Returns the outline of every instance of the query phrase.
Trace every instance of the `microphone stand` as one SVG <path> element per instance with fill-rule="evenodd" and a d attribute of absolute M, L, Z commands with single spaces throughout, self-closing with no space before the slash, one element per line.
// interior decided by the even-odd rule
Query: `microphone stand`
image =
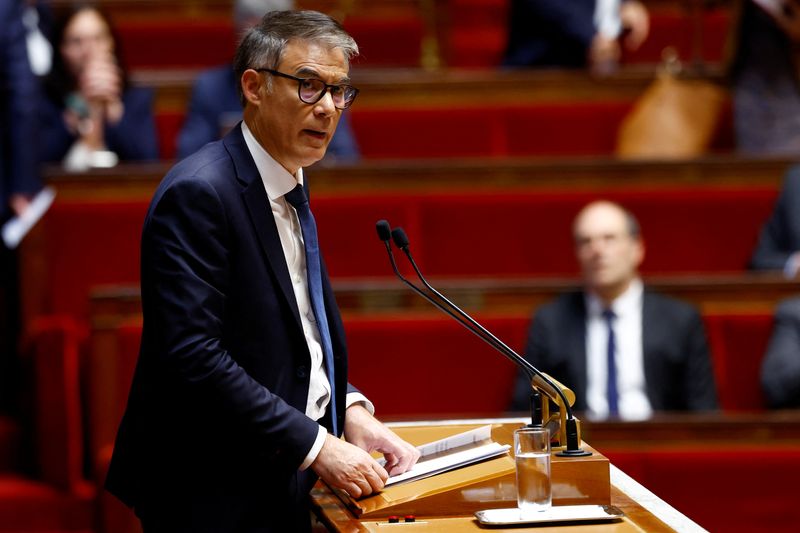
<path fill-rule="evenodd" d="M 571 403 L 574 399 L 574 395 L 568 400 L 564 392 L 565 387 L 537 369 L 427 282 L 410 253 L 408 239 L 401 227 L 390 230 L 390 224 L 384 219 L 375 224 L 378 236 L 385 244 L 389 258 L 396 276 L 414 291 L 513 362 L 524 371 L 531 380 L 532 391 L 531 398 L 531 425 L 541 425 L 545 419 L 549 419 L 549 403 L 538 393 L 539 389 L 552 401 L 559 406 L 560 428 L 559 443 L 566 448 L 556 454 L 561 456 L 572 457 L 591 455 L 591 453 L 581 449 L 578 421 L 574 416 L 571 409 Z M 421 289 L 401 275 L 395 261 L 389 240 L 390 235 L 396 246 L 403 251 L 422 283 L 438 300 L 431 297 Z"/>

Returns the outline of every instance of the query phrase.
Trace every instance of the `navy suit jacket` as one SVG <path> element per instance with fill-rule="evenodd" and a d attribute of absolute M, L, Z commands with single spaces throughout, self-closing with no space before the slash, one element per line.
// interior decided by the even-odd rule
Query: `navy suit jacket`
<path fill-rule="evenodd" d="M 791 255 L 795 252 L 800 250 L 800 165 L 793 167 L 787 172 L 782 189 L 775 206 L 773 212 L 761 230 L 759 240 L 750 262 L 750 268 L 757 270 L 782 270 Z"/>
<path fill-rule="evenodd" d="M 763 392 L 770 408 L 800 408 L 800 298 L 794 297 L 781 302 L 776 311 L 774 327 L 764 359 L 761 366 L 761 383 Z"/>
<path fill-rule="evenodd" d="M 0 0 L 0 222 L 10 213 L 8 202 L 11 195 L 16 193 L 33 194 L 41 188 L 37 172 L 36 148 L 37 144 L 36 129 L 36 108 L 39 92 L 38 83 L 30 68 L 27 53 L 24 27 L 21 20 L 22 2 L 11 0 Z"/>
<path fill-rule="evenodd" d="M 507 66 L 584 67 L 587 63 L 587 53 L 595 33 L 594 18 L 595 0 L 512 0 L 509 13 L 509 38 L 503 62 Z"/>
<path fill-rule="evenodd" d="M 152 89 L 140 87 L 129 87 L 122 95 L 124 114 L 118 123 L 106 126 L 104 133 L 107 148 L 116 153 L 122 161 L 138 161 L 157 160 L 159 156 L 157 133 L 153 113 L 153 105 L 154 93 Z M 78 137 L 68 130 L 63 119 L 63 102 L 55 102 L 47 98 L 40 103 L 41 139 L 39 143 L 41 161 L 61 162 Z"/>
<path fill-rule="evenodd" d="M 311 470 L 297 471 L 318 435 L 318 424 L 304 414 L 308 394 L 310 358 L 278 232 L 263 183 L 238 126 L 220 141 L 212 142 L 171 169 L 157 189 L 145 220 L 142 239 L 142 273 L 143 333 L 140 353 L 127 408 L 118 433 L 106 487 L 136 511 L 144 522 L 158 523 L 170 531 L 212 532 L 241 531 L 294 531 L 308 522 L 307 495 L 315 480 Z M 343 428 L 347 377 L 347 356 L 341 319 L 323 263 L 323 287 L 334 353 L 339 428 Z"/>
<path fill-rule="evenodd" d="M 236 87 L 237 83 L 231 64 L 204 71 L 199 75 L 194 84 L 186 118 L 178 137 L 177 152 L 179 158 L 185 157 L 195 152 L 207 143 L 218 139 L 242 118 L 242 107 Z M 348 162 L 358 160 L 361 155 L 350 125 L 349 113 L 343 112 L 334 135 L 328 147 L 326 157 Z"/>
<path fill-rule="evenodd" d="M 642 327 L 644 368 L 647 396 L 654 411 L 683 411 L 712 410 L 717 408 L 717 398 L 712 366 L 701 318 L 695 309 L 687 304 L 664 296 L 645 291 L 643 300 Z M 555 301 L 538 309 L 530 329 L 525 357 L 541 371 L 547 373 L 574 391 L 576 395 L 575 410 L 586 410 L 587 371 L 586 340 L 586 310 L 583 292 L 573 292 L 562 295 Z M 526 410 L 529 406 L 530 382 L 521 372 L 516 383 L 512 408 L 516 410 Z"/>

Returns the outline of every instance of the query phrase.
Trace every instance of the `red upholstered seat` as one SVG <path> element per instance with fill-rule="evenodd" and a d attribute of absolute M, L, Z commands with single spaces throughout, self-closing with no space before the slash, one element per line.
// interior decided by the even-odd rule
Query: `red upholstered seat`
<path fill-rule="evenodd" d="M 442 415 L 497 415 L 505 411 L 509 403 L 516 367 L 465 329 L 445 316 L 411 316 L 391 315 L 368 317 L 344 317 L 349 350 L 349 381 L 360 389 L 375 403 L 379 415 L 409 418 Z M 508 316 L 504 317 L 487 317 L 480 322 L 516 351 L 522 350 L 528 317 Z"/>
<path fill-rule="evenodd" d="M 710 314 L 703 317 L 712 350 L 714 369 L 718 385 L 718 393 L 721 405 L 725 411 L 746 411 L 759 410 L 766 407 L 759 379 L 761 362 L 765 353 L 773 325 L 773 316 L 769 314 L 734 313 Z"/>
<path fill-rule="evenodd" d="M 599 450 L 615 464 L 665 501 L 709 531 L 743 532 L 758 531 L 781 532 L 795 532 L 800 521 L 800 509 L 796 504 L 798 493 L 796 481 L 800 475 L 800 448 L 785 444 L 700 446 L 688 444 L 670 448 L 646 446 L 635 447 L 635 443 L 631 443 L 631 448 Z"/>

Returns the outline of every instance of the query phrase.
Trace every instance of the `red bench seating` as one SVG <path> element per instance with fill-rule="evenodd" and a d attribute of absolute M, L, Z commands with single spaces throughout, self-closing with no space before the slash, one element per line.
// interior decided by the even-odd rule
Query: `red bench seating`
<path fill-rule="evenodd" d="M 121 41 L 121 51 L 125 64 L 129 69 L 180 68 L 206 68 L 230 62 L 233 57 L 238 38 L 229 19 L 191 19 L 182 18 L 164 20 L 138 19 L 114 21 Z M 403 15 L 389 19 L 377 18 L 349 17 L 343 25 L 359 44 L 360 55 L 353 65 L 369 67 L 419 67 L 424 24 L 418 17 Z"/>
<path fill-rule="evenodd" d="M 582 206 L 601 196 L 592 191 L 457 191 L 423 194 L 388 191 L 374 194 L 313 194 L 312 201 L 320 229 L 320 241 L 333 279 L 389 278 L 393 277 L 385 253 L 375 234 L 374 223 L 382 217 L 405 228 L 412 242 L 412 251 L 425 272 L 432 277 L 569 277 L 577 274 L 570 235 L 571 221 Z M 723 188 L 698 186 L 688 189 L 613 190 L 601 195 L 626 205 L 640 218 L 647 247 L 643 271 L 647 274 L 737 272 L 745 268 L 760 227 L 769 214 L 776 196 L 775 187 Z M 42 222 L 44 241 L 42 264 L 49 268 L 46 276 L 36 282 L 47 301 L 42 313 L 63 313 L 86 318 L 89 287 L 106 284 L 137 284 L 139 279 L 139 245 L 142 225 L 147 207 L 146 201 L 87 201 L 57 200 Z"/>
<path fill-rule="evenodd" d="M 420 158 L 499 157 L 609 156 L 614 154 L 619 126 L 634 104 L 631 100 L 586 102 L 547 102 L 519 105 L 505 105 L 500 102 L 489 102 L 479 107 L 429 107 L 359 108 L 357 104 L 350 110 L 353 131 L 363 158 L 368 160 Z M 177 136 L 184 121 L 184 111 L 161 110 L 155 116 L 162 159 L 170 159 L 175 156 Z M 726 105 L 709 148 L 711 152 L 730 152 L 734 145 L 730 110 Z"/>
<path fill-rule="evenodd" d="M 83 465 L 83 425 L 79 386 L 79 351 L 86 338 L 87 332 L 71 319 L 54 318 L 36 320 L 28 330 L 28 343 L 31 347 L 29 388 L 25 391 L 30 394 L 33 416 L 25 428 L 31 430 L 33 470 L 29 471 L 18 464 L 0 473 L 0 532 L 53 533 L 89 533 L 94 530 L 96 487 L 84 478 Z"/>
<path fill-rule="evenodd" d="M 162 19 L 129 18 L 115 21 L 125 62 L 129 68 L 201 68 L 225 63 L 232 57 L 237 37 L 230 21 L 227 17 L 190 19 L 180 16 L 175 18 Z M 500 64 L 507 41 L 508 0 L 449 0 L 437 14 L 437 28 L 441 59 L 448 67 L 471 68 L 494 68 Z M 420 13 L 404 12 L 348 16 L 343 24 L 358 43 L 362 53 L 355 64 L 373 67 L 419 67 L 426 25 Z M 663 48 L 674 47 L 685 62 L 694 58 L 693 25 L 683 10 L 677 6 L 657 6 L 651 10 L 651 29 L 649 37 L 638 51 L 624 53 L 623 60 L 625 64 L 657 63 L 661 61 Z M 699 58 L 709 62 L 722 61 L 730 20 L 728 9 L 707 10 L 702 16 L 702 45 L 698 50 Z"/>
<path fill-rule="evenodd" d="M 632 443 L 629 449 L 599 449 L 615 465 L 665 501 L 709 531 L 730 532 L 795 532 L 800 521 L 800 509 L 796 504 L 798 495 L 797 480 L 800 475 L 800 449 L 793 445 L 782 444 L 772 446 L 763 444 L 743 445 L 700 445 L 688 443 L 675 446 L 654 446 L 649 443 Z"/>

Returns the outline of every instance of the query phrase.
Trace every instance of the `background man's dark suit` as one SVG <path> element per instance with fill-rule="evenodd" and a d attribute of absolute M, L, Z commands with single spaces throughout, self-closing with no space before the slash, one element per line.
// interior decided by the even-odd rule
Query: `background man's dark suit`
<path fill-rule="evenodd" d="M 769 406 L 773 408 L 800 408 L 800 298 L 796 297 L 782 301 L 775 312 L 775 323 L 767 351 L 761 367 L 761 382 L 763 392 Z"/>
<path fill-rule="evenodd" d="M 596 31 L 594 23 L 595 0 L 515 0 L 511 3 L 509 15 L 509 38 L 503 64 L 510 66 L 547 66 L 580 67 L 587 65 L 587 53 Z"/>
<path fill-rule="evenodd" d="M 298 474 L 298 469 L 318 435 L 318 425 L 304 415 L 308 394 L 310 358 L 278 232 L 263 184 L 238 125 L 230 134 L 176 165 L 159 186 L 146 218 L 142 242 L 142 296 L 145 316 L 141 352 L 125 417 L 120 428 L 107 481 L 107 489 L 135 508 L 146 524 L 163 511 L 190 518 L 191 523 L 171 524 L 168 531 L 294 531 L 309 519 L 305 499 L 315 479 L 310 469 Z M 343 428 L 347 373 L 347 360 L 342 324 L 323 265 L 323 284 L 334 353 L 339 428 Z"/>
<path fill-rule="evenodd" d="M 179 158 L 186 157 L 199 149 L 208 142 L 218 139 L 221 134 L 241 119 L 242 107 L 236 88 L 237 83 L 231 64 L 202 72 L 195 81 L 185 120 L 177 140 L 177 154 Z M 349 114 L 345 113 L 341 117 L 327 150 L 326 157 L 341 161 L 354 161 L 360 158 L 360 152 L 350 124 Z"/>
<path fill-rule="evenodd" d="M 781 192 L 772 214 L 762 229 L 758 243 L 751 259 L 750 268 L 758 270 L 771 270 L 782 271 L 791 255 L 795 252 L 800 251 L 800 166 L 794 166 L 786 174 Z"/>
<path fill-rule="evenodd" d="M 645 291 L 643 298 L 642 327 L 644 367 L 647 395 L 653 411 L 694 410 L 711 410 L 718 407 L 713 373 L 705 335 L 699 314 L 689 305 L 667 297 Z M 554 302 L 544 306 L 536 313 L 530 329 L 525 357 L 540 370 L 549 374 L 576 393 L 575 410 L 586 410 L 587 369 L 586 352 L 586 310 L 583 292 L 573 292 L 562 295 Z M 517 380 L 512 408 L 516 410 L 528 410 L 530 385 L 526 378 L 520 374 Z"/>

